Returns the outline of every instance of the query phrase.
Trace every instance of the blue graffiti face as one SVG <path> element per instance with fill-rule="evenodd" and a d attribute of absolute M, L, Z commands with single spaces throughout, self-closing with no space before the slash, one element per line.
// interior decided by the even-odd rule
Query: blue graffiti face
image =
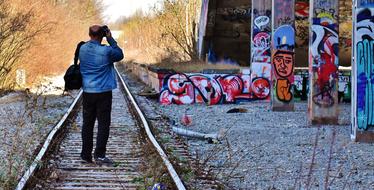
<path fill-rule="evenodd" d="M 279 49 L 286 50 L 290 50 L 290 51 L 294 50 L 295 40 L 295 32 L 294 28 L 290 25 L 284 25 L 280 27 L 274 32 L 273 43 L 274 48 Z"/>
<path fill-rule="evenodd" d="M 362 0 L 358 1 L 358 7 L 374 7 L 374 1 L 372 0 Z"/>

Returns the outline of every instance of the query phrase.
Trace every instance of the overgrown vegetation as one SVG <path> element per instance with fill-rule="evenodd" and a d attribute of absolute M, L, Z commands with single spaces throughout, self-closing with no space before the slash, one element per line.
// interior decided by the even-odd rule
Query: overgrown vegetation
<path fill-rule="evenodd" d="M 43 126 L 47 124 L 48 121 L 44 120 L 42 116 L 38 110 L 45 110 L 46 99 L 42 97 L 44 89 L 38 92 L 33 94 L 27 92 L 23 95 L 24 102 L 24 106 L 16 107 L 18 106 L 8 106 L 0 112 L 0 115 L 6 115 L 7 119 L 3 122 L 0 135 L 2 140 L 0 142 L 2 146 L 0 150 L 0 187 L 6 190 L 8 189 L 12 189 L 16 186 L 19 179 L 25 170 L 31 163 L 34 150 L 38 145 L 39 140 L 42 139 L 42 134 L 44 130 Z"/>
<path fill-rule="evenodd" d="M 62 72 L 71 62 L 76 43 L 86 39 L 88 26 L 94 22 L 99 22 L 99 4 L 94 0 L 81 0 L 77 1 L 73 0 L 36 0 L 27 2 L 20 0 L 0 0 L 0 87 L 1 91 L 12 89 L 16 87 L 15 80 L 15 74 L 17 69 L 25 69 L 28 83 L 34 82 L 40 76 L 50 75 Z"/>
<path fill-rule="evenodd" d="M 39 86 L 34 83 L 46 75 L 61 74 L 71 63 L 76 45 L 80 40 L 87 40 L 88 26 L 99 21 L 100 5 L 94 0 L 35 0 L 31 1 L 19 0 L 0 0 L 0 96 L 3 92 L 15 89 L 17 86 L 15 78 L 17 69 L 25 70 L 28 85 Z M 55 121 L 40 113 L 47 108 L 46 103 L 46 98 L 42 99 L 44 90 L 37 86 L 37 89 L 43 90 L 32 93 L 26 89 L 19 103 L 4 105 L 0 111 L 0 115 L 2 119 L 0 130 L 0 189 L 13 189 L 23 173 L 32 161 L 35 151 L 49 130 L 46 126 L 53 124 Z"/>
<path fill-rule="evenodd" d="M 154 63 L 160 62 L 166 58 L 171 58 L 171 61 L 186 61 L 196 59 L 196 51 L 195 42 L 197 30 L 197 23 L 201 2 L 197 0 L 164 0 L 150 12 L 147 14 L 140 10 L 138 10 L 132 17 L 125 18 L 120 21 L 120 24 L 127 42 L 124 49 L 130 50 L 127 55 L 128 59 L 134 59 L 139 62 Z"/>

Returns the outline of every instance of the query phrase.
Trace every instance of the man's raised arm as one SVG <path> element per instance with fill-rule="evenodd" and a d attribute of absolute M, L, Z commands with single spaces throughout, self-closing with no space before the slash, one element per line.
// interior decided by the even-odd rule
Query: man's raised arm
<path fill-rule="evenodd" d="M 107 37 L 107 40 L 110 45 L 111 49 L 110 47 L 110 58 L 113 62 L 117 62 L 122 60 L 124 57 L 124 55 L 122 49 L 118 46 L 116 41 L 110 36 L 111 37 Z"/>

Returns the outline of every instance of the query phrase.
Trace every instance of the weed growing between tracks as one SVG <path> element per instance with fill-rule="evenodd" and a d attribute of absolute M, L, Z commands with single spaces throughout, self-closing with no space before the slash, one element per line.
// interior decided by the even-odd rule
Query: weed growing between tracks
<path fill-rule="evenodd" d="M 142 171 L 142 177 L 134 178 L 133 182 L 140 184 L 142 184 L 141 189 L 148 189 L 157 183 L 165 185 L 169 189 L 177 189 L 172 179 L 169 175 L 168 171 L 162 159 L 158 153 L 155 149 L 153 145 L 149 140 L 146 133 L 145 129 L 140 121 L 141 121 L 132 104 L 128 101 L 126 101 L 129 111 L 133 116 L 137 126 L 142 126 L 139 129 L 139 137 L 138 135 L 139 141 L 137 142 L 141 142 L 143 158 L 144 158 L 144 163 L 139 170 Z M 135 149 L 133 154 L 137 154 Z"/>
<path fill-rule="evenodd" d="M 180 177 L 185 184 L 186 188 L 191 189 L 206 189 L 200 187 L 207 187 L 205 182 L 209 181 L 209 187 L 218 186 L 207 176 L 198 176 L 199 173 L 192 159 L 187 150 L 187 146 L 184 142 L 184 140 L 174 135 L 171 131 L 168 118 L 163 116 L 158 113 L 153 113 L 157 111 L 152 108 L 153 104 L 142 97 L 136 96 L 138 104 L 144 112 L 148 120 L 152 132 L 162 148 L 168 156 L 169 160 L 172 164 Z M 151 186 L 155 183 L 161 183 L 167 186 L 167 189 L 175 189 L 174 183 L 169 176 L 167 169 L 163 170 L 164 166 L 161 159 L 158 154 L 152 155 L 147 152 L 148 157 L 156 163 L 147 168 L 153 168 L 155 165 L 154 171 L 145 171 L 144 173 L 149 176 L 146 180 L 142 180 L 147 187 Z M 118 65 L 119 70 L 124 73 L 125 73 L 124 78 L 129 85 L 130 90 L 135 94 L 139 93 L 144 85 L 135 77 L 130 73 L 126 73 L 125 69 L 122 65 Z M 148 149 L 153 149 L 153 146 L 148 145 Z M 156 118 L 150 117 L 150 115 L 156 115 Z"/>
<path fill-rule="evenodd" d="M 326 190 L 331 189 L 335 189 L 334 184 L 340 177 L 340 179 L 344 178 L 345 179 L 341 188 L 342 190 L 347 189 L 356 189 L 352 186 L 352 182 L 348 180 L 354 171 L 354 170 L 349 171 L 347 174 L 343 174 L 343 163 L 337 164 L 333 162 L 335 157 L 338 153 L 343 151 L 350 143 L 344 144 L 337 146 L 336 141 L 337 136 L 336 127 L 332 127 L 331 131 L 329 150 L 325 150 L 318 148 L 321 140 L 320 136 L 322 128 L 318 126 L 313 145 L 313 150 L 311 153 L 310 163 L 303 161 L 300 162 L 299 175 L 295 180 L 295 184 L 292 188 L 296 190 L 304 189 L 308 190 L 318 188 L 322 188 Z M 321 163 L 317 161 L 317 157 L 324 151 L 328 151 L 328 154 L 326 156 L 326 163 Z M 319 171 L 315 168 L 318 165 L 326 165 L 322 172 L 324 173 L 323 180 L 319 180 L 320 176 L 316 173 Z M 305 169 L 304 166 L 308 166 L 305 171 L 302 169 Z M 354 166 L 351 167 L 354 168 Z"/>
<path fill-rule="evenodd" d="M 175 185 L 173 181 L 170 177 L 168 171 L 159 155 L 154 149 L 152 143 L 147 140 L 146 139 L 147 143 L 143 143 L 143 148 L 145 161 L 146 165 L 142 165 L 144 166 L 139 170 L 144 172 L 143 173 L 143 178 L 141 179 L 133 179 L 136 180 L 141 184 L 144 184 L 143 188 L 148 189 L 154 185 L 158 183 L 165 185 L 168 189 L 176 189 Z"/>

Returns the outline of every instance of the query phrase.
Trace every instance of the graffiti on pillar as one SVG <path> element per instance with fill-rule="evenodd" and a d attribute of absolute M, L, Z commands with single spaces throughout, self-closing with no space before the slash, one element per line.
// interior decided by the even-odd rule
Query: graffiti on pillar
<path fill-rule="evenodd" d="M 256 34 L 253 39 L 253 46 L 252 51 L 253 53 L 252 58 L 252 62 L 260 62 L 269 63 L 271 58 L 270 55 L 270 43 L 271 37 L 269 33 L 265 32 L 260 32 Z"/>
<path fill-rule="evenodd" d="M 207 24 L 207 28 L 213 28 L 215 26 L 216 12 L 215 10 L 209 10 L 209 7 L 208 9 L 208 13 Z"/>
<path fill-rule="evenodd" d="M 273 44 L 275 49 L 280 49 L 292 51 L 294 50 L 295 42 L 295 31 L 292 25 L 283 25 L 281 26 L 275 30 L 273 38 Z"/>
<path fill-rule="evenodd" d="M 358 7 L 369 7 L 373 8 L 374 6 L 374 1 L 372 0 L 359 0 L 358 3 Z"/>
<path fill-rule="evenodd" d="M 338 60 L 339 42 L 337 28 L 337 16 L 332 8 L 327 11 L 323 9 L 318 9 L 314 14 L 318 17 L 313 18 L 313 23 L 311 27 L 313 33 L 311 41 L 310 52 L 310 58 L 313 63 L 312 67 L 312 71 L 314 76 L 314 82 L 312 98 L 313 102 L 318 106 L 323 107 L 331 107 L 336 103 L 337 92 L 338 70 L 339 64 Z"/>
<path fill-rule="evenodd" d="M 364 130 L 368 130 L 368 128 L 374 126 L 374 8 L 362 8 L 357 10 L 356 25 L 356 52 L 357 82 L 357 117 L 358 129 Z"/>
<path fill-rule="evenodd" d="M 304 97 L 305 101 L 309 91 L 309 72 L 306 70 L 298 70 L 300 71 L 295 71 L 294 88 L 294 98 L 298 100 L 304 99 L 301 97 Z M 349 70 L 345 71 L 339 71 L 339 102 L 344 102 L 349 103 L 351 100 L 351 72 L 352 71 Z"/>
<path fill-rule="evenodd" d="M 226 75 L 220 74 L 187 74 L 177 73 L 163 76 L 161 83 L 160 103 L 167 105 L 170 104 L 182 104 L 205 103 L 211 105 L 230 103 L 234 103 L 242 101 L 264 100 L 268 98 L 270 93 L 270 82 L 265 78 L 255 78 L 252 83 L 249 74 Z"/>
<path fill-rule="evenodd" d="M 269 63 L 270 65 L 271 54 L 270 50 L 271 40 L 271 34 L 270 36 L 271 28 L 270 29 L 271 21 L 271 10 L 266 10 L 262 11 L 255 9 L 253 9 L 253 29 L 252 50 L 252 63 L 254 62 Z"/>
<path fill-rule="evenodd" d="M 271 78 L 271 12 L 271 0 L 266 0 L 262 1 L 252 0 L 252 30 L 251 35 L 252 40 L 251 47 L 251 75 L 253 87 L 253 92 L 261 98 L 267 97 L 268 87 L 270 93 L 270 84 L 269 82 Z"/>
<path fill-rule="evenodd" d="M 295 17 L 298 19 L 307 19 L 309 16 L 309 2 L 302 1 L 299 1 L 295 2 Z"/>
<path fill-rule="evenodd" d="M 338 72 L 339 64 L 339 25 L 338 21 L 339 13 L 339 0 L 311 0 L 310 36 L 309 47 L 309 58 L 310 88 L 308 109 L 309 115 L 309 121 L 313 124 L 338 124 L 338 107 L 339 95 L 338 90 L 339 70 Z"/>
<path fill-rule="evenodd" d="M 216 12 L 217 15 L 221 15 L 224 20 L 232 22 L 233 21 L 235 21 L 246 22 L 251 15 L 251 9 L 247 7 L 236 7 L 234 8 L 218 8 Z"/>
<path fill-rule="evenodd" d="M 308 22 L 309 14 L 309 2 L 308 0 L 304 0 L 302 1 L 300 0 L 295 2 L 295 18 L 296 38 L 296 43 L 298 46 L 299 47 L 307 47 L 308 43 L 309 35 L 309 20 Z"/>
<path fill-rule="evenodd" d="M 289 1 L 277 0 L 273 0 L 274 7 L 272 7 L 278 11 L 275 11 L 273 16 L 274 24 L 273 22 L 272 51 L 272 84 L 274 92 L 272 94 L 272 106 L 273 110 L 283 110 L 288 111 L 293 109 L 293 103 L 294 65 L 295 61 L 294 57 L 295 45 L 295 27 L 294 29 L 295 16 L 294 9 L 295 5 L 293 0 Z"/>
<path fill-rule="evenodd" d="M 274 23 L 276 26 L 287 25 L 285 24 L 292 25 L 293 25 L 294 21 L 294 14 L 295 16 L 294 7 L 294 2 L 293 0 L 289 1 L 281 0 L 272 0 L 274 1 L 273 4 L 275 8 L 276 6 L 276 11 L 274 11 Z"/>
<path fill-rule="evenodd" d="M 276 86 L 275 92 L 279 101 L 284 102 L 289 102 L 291 101 L 293 97 L 291 89 L 291 87 L 294 81 L 293 75 L 294 65 L 294 53 L 293 51 L 283 50 L 276 50 L 274 54 L 273 55 L 273 64 L 276 81 L 275 88 Z"/>

